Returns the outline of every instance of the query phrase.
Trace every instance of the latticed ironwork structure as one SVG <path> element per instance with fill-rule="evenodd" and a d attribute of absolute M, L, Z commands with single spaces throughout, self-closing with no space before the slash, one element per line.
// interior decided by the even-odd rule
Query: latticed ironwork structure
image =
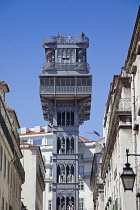
<path fill-rule="evenodd" d="M 54 139 L 53 140 L 53 188 L 52 186 L 53 194 L 53 210 L 57 210 L 64 209 L 62 210 L 73 209 L 78 210 L 78 176 L 79 178 L 78 169 L 78 141 L 79 127 L 85 120 L 89 120 L 90 114 L 91 95 L 92 83 L 92 76 L 88 74 L 89 72 L 89 65 L 87 62 L 86 50 L 89 45 L 89 40 L 82 32 L 81 36 L 75 37 L 67 36 L 69 37 L 64 37 L 61 35 L 43 38 L 43 46 L 45 50 L 45 56 L 46 62 L 42 66 L 42 73 L 40 76 L 40 95 L 44 119 L 50 122 L 53 126 Z"/>

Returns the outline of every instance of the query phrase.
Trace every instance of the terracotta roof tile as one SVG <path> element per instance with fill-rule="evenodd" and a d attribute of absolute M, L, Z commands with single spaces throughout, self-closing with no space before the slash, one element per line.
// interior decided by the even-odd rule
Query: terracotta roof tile
<path fill-rule="evenodd" d="M 19 133 L 19 136 L 31 135 L 40 134 L 45 134 L 46 132 L 45 130 L 44 130 L 40 132 L 30 131 L 24 134 Z M 89 142 L 92 141 L 84 137 L 79 136 L 79 142 Z M 54 132 L 50 131 L 47 133 L 52 133 Z"/>
<path fill-rule="evenodd" d="M 11 108 L 7 107 L 7 110 L 13 112 L 15 112 L 15 110 Z"/>
<path fill-rule="evenodd" d="M 44 131 L 43 129 L 41 132 L 30 131 L 24 134 L 20 133 L 19 132 L 19 136 L 29 135 L 42 134 L 46 133 L 45 129 Z M 50 131 L 48 132 L 47 133 L 53 133 Z"/>
<path fill-rule="evenodd" d="M 31 144 L 21 141 L 20 140 L 20 145 L 26 145 L 32 147 L 37 147 L 38 149 L 39 146 Z"/>
<path fill-rule="evenodd" d="M 89 142 L 92 141 L 88 139 L 83 137 L 79 136 L 79 141 L 82 142 Z"/>

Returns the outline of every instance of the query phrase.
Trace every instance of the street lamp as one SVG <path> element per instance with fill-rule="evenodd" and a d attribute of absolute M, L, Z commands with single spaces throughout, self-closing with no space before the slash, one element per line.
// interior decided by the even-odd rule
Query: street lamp
<path fill-rule="evenodd" d="M 128 156 L 140 156 L 140 155 L 133 154 L 129 154 L 128 155 L 129 151 L 130 150 L 126 149 L 127 163 L 124 165 L 127 166 L 123 168 L 123 172 L 120 177 L 121 177 L 122 183 L 123 183 L 124 191 L 129 190 L 133 191 L 133 190 L 135 179 L 136 174 L 134 172 L 132 168 L 131 168 L 129 163 L 128 162 Z"/>

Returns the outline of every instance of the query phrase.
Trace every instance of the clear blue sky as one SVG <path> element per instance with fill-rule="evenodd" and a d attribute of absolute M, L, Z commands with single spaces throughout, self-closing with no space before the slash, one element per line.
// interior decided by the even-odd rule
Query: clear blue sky
<path fill-rule="evenodd" d="M 43 126 L 49 122 L 44 121 L 39 96 L 39 80 L 38 75 L 42 73 L 40 67 L 45 60 L 44 50 L 42 47 L 42 38 L 47 35 L 56 35 L 59 33 L 65 36 L 69 34 L 74 36 L 79 35 L 83 32 L 89 37 L 90 41 L 87 58 L 91 68 L 90 73 L 93 74 L 93 86 L 92 99 L 91 120 L 83 124 L 80 129 L 80 135 L 95 140 L 99 139 L 95 135 L 84 133 L 96 131 L 102 135 L 102 122 L 109 89 L 114 74 L 119 74 L 126 58 L 140 1 L 138 0 L 96 0 L 13 0 L 0 0 L 0 80 L 6 82 L 10 89 L 10 93 L 7 94 L 7 106 L 16 110 L 21 127 L 33 127 L 39 125 Z"/>

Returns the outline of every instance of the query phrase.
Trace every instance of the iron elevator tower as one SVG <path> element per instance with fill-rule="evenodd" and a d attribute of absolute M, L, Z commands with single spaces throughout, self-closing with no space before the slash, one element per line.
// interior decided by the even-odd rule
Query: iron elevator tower
<path fill-rule="evenodd" d="M 52 210 L 79 210 L 78 203 L 78 182 L 78 145 L 79 127 L 84 121 L 89 120 L 90 113 L 92 82 L 92 76 L 88 74 L 89 72 L 89 64 L 87 63 L 86 50 L 89 45 L 89 40 L 82 32 L 81 36 L 75 37 L 70 36 L 66 37 L 58 34 L 57 36 L 47 36 L 43 38 L 43 46 L 45 50 L 45 62 L 42 66 L 42 74 L 39 76 L 40 80 L 40 95 L 44 119 L 50 122 L 53 126 L 53 185 L 52 189 L 53 193 L 53 203 Z"/>

